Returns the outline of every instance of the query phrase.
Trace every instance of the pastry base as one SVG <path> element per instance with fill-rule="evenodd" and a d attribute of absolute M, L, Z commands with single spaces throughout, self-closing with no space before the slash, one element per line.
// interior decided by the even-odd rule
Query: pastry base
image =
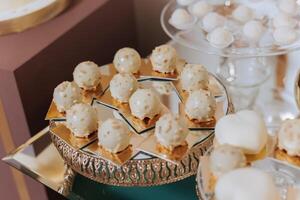
<path fill-rule="evenodd" d="M 300 157 L 298 156 L 289 156 L 285 150 L 282 150 L 278 148 L 276 148 L 274 155 L 276 159 L 283 161 L 285 161 L 293 165 L 300 167 Z"/>
<path fill-rule="evenodd" d="M 213 117 L 204 121 L 202 121 L 195 119 L 190 119 L 186 114 L 186 116 L 192 123 L 197 124 L 201 127 L 215 127 L 216 123 L 216 121 L 215 117 Z"/>
<path fill-rule="evenodd" d="M 147 128 L 145 127 L 149 127 L 155 125 L 156 121 L 160 118 L 161 114 L 158 114 L 156 115 L 151 119 L 147 117 L 142 120 L 134 116 L 133 117 L 133 121 L 141 126 Z"/>
<path fill-rule="evenodd" d="M 245 154 L 247 161 L 248 164 L 254 162 L 254 161 L 264 159 L 267 155 L 267 147 L 265 147 L 257 154 Z"/>
<path fill-rule="evenodd" d="M 164 78 L 175 78 L 173 79 L 177 78 L 178 74 L 176 71 L 176 70 L 173 72 L 165 73 L 157 71 L 152 70 L 152 71 L 151 75 Z"/>
<path fill-rule="evenodd" d="M 164 146 L 158 143 L 157 143 L 156 147 L 158 152 L 163 154 L 167 155 L 170 159 L 177 160 L 181 159 L 186 153 L 188 149 L 188 144 L 185 140 L 182 144 L 171 149 Z"/>
<path fill-rule="evenodd" d="M 117 163 L 123 163 L 130 159 L 132 155 L 132 145 L 129 145 L 128 147 L 121 151 L 116 153 L 113 153 L 107 150 L 102 146 L 98 144 L 99 146 L 98 150 L 102 155 L 104 157 Z"/>
<path fill-rule="evenodd" d="M 86 90 L 82 88 L 81 88 L 82 90 L 83 102 L 87 103 L 91 103 L 93 100 L 93 98 L 97 98 L 98 100 L 100 98 L 102 93 L 103 93 L 103 89 L 101 83 L 97 86 L 97 87 L 90 90 Z"/>

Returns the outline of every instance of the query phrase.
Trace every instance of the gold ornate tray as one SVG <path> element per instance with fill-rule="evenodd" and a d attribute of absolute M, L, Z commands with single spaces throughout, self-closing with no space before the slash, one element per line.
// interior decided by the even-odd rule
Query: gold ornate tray
<path fill-rule="evenodd" d="M 38 25 L 47 21 L 51 19 L 59 14 L 67 8 L 71 1 L 72 0 L 34 0 L 36 1 L 30 2 L 19 8 L 13 10 L 5 11 L 0 13 L 0 35 L 2 35 L 17 32 L 21 32 L 27 29 Z"/>
<path fill-rule="evenodd" d="M 190 176 L 196 174 L 199 162 L 199 159 L 212 144 L 214 136 L 214 132 L 213 128 L 197 130 L 190 134 L 196 134 L 198 138 L 197 143 L 193 146 L 182 160 L 176 163 L 168 161 L 149 154 L 144 151 L 139 149 L 127 162 L 122 165 L 116 165 L 111 162 L 85 150 L 93 141 L 82 147 L 78 148 L 65 140 L 57 134 L 51 130 L 59 123 L 64 123 L 61 121 L 50 120 L 50 130 L 51 138 L 53 143 L 68 166 L 78 173 L 93 180 L 104 184 L 120 186 L 152 186 L 166 184 L 181 180 Z M 179 102 L 181 102 L 175 87 L 170 94 L 161 96 L 163 102 L 171 102 L 171 104 L 166 104 L 172 113 L 179 113 Z M 99 102 L 99 100 L 95 99 L 92 104 L 94 106 L 101 105 L 101 121 L 107 118 L 120 116 L 120 113 L 116 110 Z M 219 82 L 224 96 L 215 97 L 224 102 L 223 104 L 224 114 L 233 113 L 233 106 L 228 96 L 226 89 L 223 84 Z M 111 71 L 111 65 L 106 65 L 101 67 L 102 70 L 107 72 Z M 148 80 L 139 80 L 149 86 Z M 147 137 L 147 133 L 140 133 L 146 137 Z M 130 123 L 126 123 L 130 126 Z"/>

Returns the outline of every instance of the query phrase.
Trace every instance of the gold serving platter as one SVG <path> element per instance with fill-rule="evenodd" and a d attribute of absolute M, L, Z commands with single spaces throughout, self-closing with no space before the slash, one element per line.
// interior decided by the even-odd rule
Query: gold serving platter
<path fill-rule="evenodd" d="M 65 10 L 70 4 L 72 0 L 36 0 L 21 7 L 14 10 L 4 12 L 0 14 L 0 35 L 4 35 L 10 33 L 21 32 L 29 28 L 36 26 L 49 20 L 53 18 Z"/>

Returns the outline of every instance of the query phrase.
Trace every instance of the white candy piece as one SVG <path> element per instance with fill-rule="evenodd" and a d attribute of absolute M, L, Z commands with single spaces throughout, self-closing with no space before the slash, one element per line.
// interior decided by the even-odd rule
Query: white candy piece
<path fill-rule="evenodd" d="M 273 22 L 273 26 L 276 28 L 284 27 L 295 28 L 295 27 L 297 24 L 297 20 L 288 15 L 284 13 L 279 13 L 278 15 L 274 17 Z"/>
<path fill-rule="evenodd" d="M 232 15 L 234 19 L 242 23 L 245 23 L 250 20 L 253 19 L 254 15 L 254 14 L 251 8 L 247 8 L 249 7 L 243 5 L 239 5 L 233 12 Z"/>
<path fill-rule="evenodd" d="M 87 104 L 80 103 L 72 106 L 66 113 L 66 125 L 76 137 L 86 137 L 92 133 L 97 130 L 97 123 L 98 123 L 96 110 L 91 106 Z"/>
<path fill-rule="evenodd" d="M 210 155 L 209 160 L 210 168 L 214 176 L 218 178 L 219 177 L 228 172 L 238 168 L 245 167 L 247 163 L 246 162 L 246 158 L 242 151 L 239 149 L 235 147 L 233 147 L 229 145 L 221 145 L 215 148 L 214 148 Z"/>
<path fill-rule="evenodd" d="M 73 78 L 75 82 L 77 85 L 85 90 L 95 90 L 100 83 L 101 77 L 101 75 L 99 67 L 96 63 L 89 61 L 84 61 L 86 62 L 81 62 L 81 63 L 77 65 L 73 73 Z"/>
<path fill-rule="evenodd" d="M 206 32 L 210 32 L 215 29 L 215 28 L 220 27 L 224 25 L 226 20 L 225 17 L 222 16 L 217 13 L 213 12 L 211 12 L 204 16 L 202 23 L 203 28 Z"/>
<path fill-rule="evenodd" d="M 263 25 L 260 21 L 252 20 L 251 20 L 244 25 L 243 29 L 243 33 L 245 36 L 247 38 L 252 41 L 256 42 L 260 40 L 265 31 L 265 29 Z"/>
<path fill-rule="evenodd" d="M 153 50 L 151 55 L 150 58 L 152 65 L 153 70 L 162 73 L 172 73 L 175 71 L 177 62 L 177 53 L 175 49 L 175 48 L 170 45 L 165 44 L 157 47 Z"/>
<path fill-rule="evenodd" d="M 177 0 L 177 3 L 182 6 L 186 6 L 191 4 L 196 0 Z"/>
<path fill-rule="evenodd" d="M 210 119 L 214 117 L 216 109 L 216 101 L 214 97 L 209 91 L 200 89 L 195 91 L 194 91 L 189 95 L 185 104 L 185 112 L 189 119 L 193 120 L 204 121 L 208 119 Z"/>
<path fill-rule="evenodd" d="M 215 138 L 217 143 L 221 145 L 226 144 L 242 149 L 244 153 L 249 154 L 257 154 L 262 151 L 265 147 L 267 142 L 267 129 L 264 121 L 260 115 L 253 111 L 247 110 L 243 110 L 234 114 L 230 114 L 225 116 L 218 120 L 215 129 Z"/>
<path fill-rule="evenodd" d="M 278 3 L 278 8 L 283 12 L 290 15 L 294 15 L 293 16 L 297 14 L 298 4 L 297 6 L 296 0 L 279 0 Z"/>
<path fill-rule="evenodd" d="M 207 71 L 205 67 L 201 65 L 197 64 L 187 64 L 183 69 L 180 75 L 180 80 L 181 86 L 184 91 L 191 92 L 200 89 L 207 89 L 208 87 L 209 80 L 209 76 Z"/>
<path fill-rule="evenodd" d="M 215 191 L 215 196 L 216 200 L 280 200 L 280 195 L 273 179 L 272 176 L 261 170 L 253 168 L 239 168 L 241 169 L 236 169 L 225 174 L 219 178 L 216 184 Z"/>
<path fill-rule="evenodd" d="M 230 31 L 225 28 L 221 27 L 214 29 L 213 31 L 208 34 L 207 38 L 211 45 L 214 47 L 221 49 L 225 48 L 229 46 L 233 43 L 234 39 L 233 35 Z"/>
<path fill-rule="evenodd" d="M 110 118 L 112 119 L 108 119 L 101 124 L 99 125 L 98 134 L 98 144 L 104 148 L 108 151 L 112 153 L 116 153 L 120 152 L 124 150 L 129 146 L 131 134 L 128 128 L 124 122 L 118 119 L 116 119 Z"/>
<path fill-rule="evenodd" d="M 155 135 L 158 142 L 162 145 L 167 148 L 172 149 L 177 146 L 182 145 L 182 144 L 185 140 L 189 132 L 189 130 L 185 124 L 183 119 L 180 118 L 180 116 L 176 116 L 170 113 L 163 115 L 156 123 L 155 131 Z"/>
<path fill-rule="evenodd" d="M 189 24 L 190 25 L 195 21 L 193 16 L 188 13 L 187 10 L 181 8 L 177 8 L 172 14 L 170 20 L 169 18 L 169 23 L 175 27 L 176 28 L 181 29 L 185 29 L 189 28 Z"/>
<path fill-rule="evenodd" d="M 82 101 L 81 89 L 73 82 L 72 82 L 65 81 L 60 84 L 54 89 L 53 98 L 53 100 L 59 112 L 64 112 L 67 110 L 71 108 L 71 106 Z"/>
<path fill-rule="evenodd" d="M 300 156 L 300 119 L 294 119 L 292 120 L 286 120 L 281 126 L 278 135 L 278 147 L 281 149 L 286 151 L 288 155 L 293 156 Z"/>
<path fill-rule="evenodd" d="M 138 83 L 136 79 L 133 75 L 129 74 L 123 74 L 119 73 L 114 76 L 110 82 L 110 88 L 111 96 L 118 101 L 123 103 L 127 103 L 128 102 L 131 95 L 135 92 L 138 87 Z"/>
<path fill-rule="evenodd" d="M 150 89 L 138 89 L 137 91 L 133 93 L 129 100 L 129 104 L 132 115 L 140 119 L 140 120 L 144 120 L 146 118 L 152 119 L 161 112 L 161 103 L 159 97 Z"/>
<path fill-rule="evenodd" d="M 213 11 L 213 6 L 205 1 L 199 1 L 189 7 L 189 9 L 190 13 L 199 18 L 201 18 L 207 14 L 208 13 L 212 11 Z"/>
<path fill-rule="evenodd" d="M 116 69 L 119 73 L 130 73 L 130 74 L 138 72 L 141 66 L 141 57 L 137 51 L 135 49 L 126 47 L 125 48 L 119 49 L 116 53 L 114 57 L 113 63 Z"/>
<path fill-rule="evenodd" d="M 275 31 L 273 33 L 274 40 L 280 45 L 287 45 L 291 44 L 296 41 L 297 37 L 297 34 L 295 30 L 291 28 L 287 27 L 282 27 L 275 29 Z"/>

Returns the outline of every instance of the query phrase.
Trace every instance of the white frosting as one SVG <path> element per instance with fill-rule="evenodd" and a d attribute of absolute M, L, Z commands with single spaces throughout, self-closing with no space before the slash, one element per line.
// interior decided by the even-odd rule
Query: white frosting
<path fill-rule="evenodd" d="M 213 6 L 208 3 L 205 1 L 199 1 L 194 4 L 190 6 L 189 11 L 195 16 L 199 18 L 201 18 L 213 10 Z"/>
<path fill-rule="evenodd" d="M 291 156 L 300 156 L 300 119 L 295 119 L 291 120 L 287 120 L 282 124 L 278 134 L 278 144 L 279 148 L 284 150 Z"/>
<path fill-rule="evenodd" d="M 297 24 L 297 20 L 290 16 L 284 13 L 280 13 L 274 17 L 273 21 L 273 25 L 275 28 L 286 27 L 294 28 Z"/>
<path fill-rule="evenodd" d="M 247 38 L 252 41 L 256 42 L 260 40 L 265 31 L 265 29 L 263 25 L 260 21 L 252 20 L 251 20 L 244 25 L 243 29 L 243 33 L 246 37 Z"/>
<path fill-rule="evenodd" d="M 169 113 L 164 115 L 156 122 L 155 133 L 156 138 L 159 143 L 164 146 L 171 149 L 182 144 L 185 140 L 189 132 L 189 131 L 183 120 L 178 116 L 174 116 L 173 114 Z"/>
<path fill-rule="evenodd" d="M 161 111 L 161 103 L 159 97 L 150 89 L 138 89 L 137 91 L 133 93 L 129 100 L 129 104 L 131 111 L 132 115 L 142 120 L 146 118 L 147 117 L 148 118 L 153 119 L 155 115 L 159 114 Z"/>
<path fill-rule="evenodd" d="M 278 8 L 283 12 L 290 15 L 293 15 L 297 14 L 298 6 L 296 2 L 296 0 L 278 0 Z"/>
<path fill-rule="evenodd" d="M 130 143 L 130 138 L 131 134 L 128 128 L 124 122 L 118 119 L 108 119 L 102 123 L 99 127 L 98 132 L 98 143 L 108 151 L 113 153 L 117 153 L 122 151 L 128 147 Z"/>
<path fill-rule="evenodd" d="M 239 5 L 233 12 L 232 15 L 234 19 L 242 23 L 245 23 L 250 20 L 253 19 L 254 14 L 251 8 L 249 8 L 243 5 Z"/>
<path fill-rule="evenodd" d="M 253 168 L 239 168 L 241 169 L 236 169 L 225 174 L 219 178 L 216 184 L 215 191 L 215 196 L 216 200 L 280 200 L 280 196 L 278 190 L 272 177 L 272 176 L 261 170 Z"/>
<path fill-rule="evenodd" d="M 189 5 L 195 1 L 196 0 L 177 0 L 177 3 L 182 6 L 186 6 Z"/>
<path fill-rule="evenodd" d="M 251 154 L 256 154 L 260 152 L 266 145 L 267 141 L 267 129 L 263 119 L 260 115 L 253 111 L 248 110 L 244 110 L 236 113 L 227 115 L 218 120 L 215 129 L 215 137 L 218 144 L 226 144 L 234 146 L 243 149 L 244 153 Z"/>
<path fill-rule="evenodd" d="M 212 172 L 215 177 L 219 177 L 224 174 L 228 172 L 238 168 L 245 167 L 246 165 L 246 158 L 242 151 L 239 148 L 233 147 L 229 145 L 221 145 L 217 147 L 211 152 L 209 159 L 210 168 Z"/>
<path fill-rule="evenodd" d="M 135 92 L 138 87 L 138 83 L 136 79 L 133 75 L 129 74 L 121 74 L 119 73 L 114 76 L 110 82 L 110 89 L 111 95 L 112 97 L 120 102 L 124 103 L 128 102 L 131 95 Z"/>
<path fill-rule="evenodd" d="M 215 29 L 215 28 L 220 27 L 224 25 L 226 20 L 225 17 L 222 16 L 217 13 L 213 12 L 210 12 L 206 15 L 205 15 L 202 21 L 202 24 L 203 28 L 206 32 L 210 32 Z"/>
<path fill-rule="evenodd" d="M 191 92 L 195 90 L 202 89 L 207 89 L 209 81 L 209 76 L 207 71 L 205 67 L 201 65 L 197 64 L 187 64 L 183 69 L 183 70 L 180 75 L 180 82 L 183 90 L 188 91 L 186 92 Z"/>
<path fill-rule="evenodd" d="M 59 112 L 64 112 L 69 109 L 71 108 L 71 106 L 82 101 L 81 89 L 75 84 L 77 83 L 65 81 L 60 84 L 54 89 L 53 98 L 53 100 Z"/>
<path fill-rule="evenodd" d="M 175 27 L 180 29 L 181 28 L 193 22 L 194 20 L 193 16 L 188 13 L 187 10 L 181 8 L 177 8 L 172 14 L 170 19 L 169 22 L 169 23 Z"/>
<path fill-rule="evenodd" d="M 75 136 L 79 137 L 83 137 L 87 136 L 93 132 L 97 130 L 97 114 L 95 109 L 91 106 L 87 104 L 80 103 L 72 106 L 66 113 L 66 125 L 72 132 Z"/>
<path fill-rule="evenodd" d="M 195 119 L 200 121 L 204 121 L 211 118 L 215 115 L 216 107 L 216 101 L 214 97 L 209 91 L 200 89 L 190 93 L 185 104 L 185 112 L 189 119 Z"/>
<path fill-rule="evenodd" d="M 82 62 L 76 66 L 75 70 L 74 68 L 73 76 L 75 83 L 80 87 L 86 90 L 91 90 L 96 89 L 99 84 L 100 84 L 101 74 L 98 65 L 93 62 L 89 61 L 84 61 L 86 62 Z"/>
<path fill-rule="evenodd" d="M 273 33 L 274 40 L 275 40 L 277 44 L 282 45 L 286 45 L 291 44 L 296 41 L 297 37 L 297 34 L 295 30 L 291 28 L 287 27 L 282 27 L 275 29 L 275 31 Z"/>
<path fill-rule="evenodd" d="M 234 39 L 233 35 L 230 31 L 225 28 L 221 27 L 215 29 L 210 33 L 209 33 L 207 38 L 210 43 L 213 47 L 220 48 L 220 49 L 228 47 L 229 45 L 233 43 Z"/>
<path fill-rule="evenodd" d="M 176 68 L 177 58 L 177 53 L 175 49 L 175 48 L 170 45 L 165 44 L 157 47 L 153 50 L 150 58 L 152 65 L 154 71 L 157 71 L 163 73 L 170 73 L 174 72 Z"/>
<path fill-rule="evenodd" d="M 135 49 L 126 47 L 117 51 L 114 57 L 113 63 L 115 67 L 119 73 L 136 73 L 139 71 L 141 64 L 141 57 L 137 51 Z"/>

